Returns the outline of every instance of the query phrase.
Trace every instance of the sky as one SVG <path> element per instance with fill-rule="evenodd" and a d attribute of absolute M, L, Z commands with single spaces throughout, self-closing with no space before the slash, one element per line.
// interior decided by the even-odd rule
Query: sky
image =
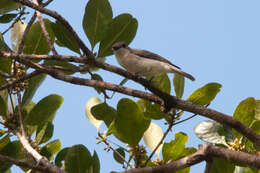
<path fill-rule="evenodd" d="M 256 0 L 245 1 L 241 0 L 231 0 L 227 1 L 221 0 L 216 1 L 198 0 L 186 0 L 182 1 L 172 0 L 157 1 L 153 0 L 126 0 L 122 1 L 114 0 L 110 0 L 114 16 L 124 13 L 129 13 L 138 20 L 138 30 L 135 38 L 129 46 L 133 48 L 139 48 L 149 50 L 161 55 L 180 67 L 185 71 L 193 75 L 197 80 L 193 82 L 186 79 L 184 95 L 184 100 L 196 89 L 210 82 L 216 82 L 221 83 L 222 87 L 220 92 L 209 107 L 229 115 L 232 115 L 238 103 L 248 97 L 260 98 L 260 94 L 259 90 L 260 86 L 259 76 L 260 72 L 260 25 L 259 21 L 260 13 L 259 9 L 260 1 Z M 53 140 L 59 138 L 62 142 L 62 147 L 68 147 L 77 144 L 83 144 L 92 152 L 96 150 L 101 162 L 101 172 L 119 171 L 122 170 L 121 166 L 113 160 L 112 152 L 104 152 L 105 144 L 96 144 L 96 130 L 94 126 L 89 123 L 85 116 L 84 108 L 86 103 L 91 97 L 96 96 L 103 100 L 103 96 L 99 96 L 93 89 L 88 87 L 69 84 L 48 77 L 39 89 L 33 100 L 37 102 L 44 97 L 50 94 L 58 94 L 64 97 L 64 103 L 57 113 L 54 123 L 55 126 Z M 48 8 L 56 11 L 65 17 L 88 46 L 90 45 L 86 37 L 82 28 L 82 20 L 87 0 L 77 0 L 71 1 L 55 0 Z M 187 145 L 196 147 L 204 142 L 197 138 L 193 132 L 193 128 L 197 123 L 206 119 L 200 116 L 194 118 L 173 128 L 173 130 L 168 136 L 166 140 L 168 143 L 174 137 L 174 133 L 181 131 L 187 133 L 189 137 Z M 98 73 L 102 75 L 103 79 L 115 83 L 119 83 L 123 78 L 117 75 L 112 75 L 108 72 L 100 70 Z M 116 94 L 112 100 L 108 100 L 109 104 L 115 107 L 118 100 L 123 97 L 129 97 L 121 94 Z M 191 172 L 202 172 L 204 168 L 204 163 L 191 167 Z M 144 90 L 144 88 L 133 82 L 128 82 L 125 86 Z M 113 65 L 119 66 L 116 61 L 114 56 L 109 56 L 106 62 Z M 155 121 L 164 131 L 166 128 L 163 121 Z M 61 54 L 72 54 L 68 50 L 58 49 Z M 110 138 L 114 142 L 119 142 L 114 138 Z M 6 27 L 0 26 L 2 32 Z M 16 168 L 13 172 L 21 172 Z M 106 130 L 103 125 L 101 130 Z M 185 113 L 185 117 L 191 114 Z M 173 75 L 169 74 L 171 80 Z"/>

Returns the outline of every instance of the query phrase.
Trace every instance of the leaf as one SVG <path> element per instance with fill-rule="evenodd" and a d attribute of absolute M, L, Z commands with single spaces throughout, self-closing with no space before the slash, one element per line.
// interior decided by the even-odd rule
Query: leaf
<path fill-rule="evenodd" d="M 19 141 L 15 141 L 8 143 L 1 151 L 0 149 L 0 154 L 5 155 L 11 157 L 15 159 L 18 158 L 19 155 L 21 151 L 22 147 Z M 0 161 L 0 172 L 4 172 L 8 170 L 12 165 L 12 163 L 4 162 Z"/>
<path fill-rule="evenodd" d="M 48 122 L 43 125 L 37 127 L 37 130 L 35 140 L 36 144 L 39 144 L 44 143 L 51 139 L 51 138 L 53 134 L 54 129 L 54 125 L 50 122 Z"/>
<path fill-rule="evenodd" d="M 168 94 L 170 94 L 171 89 L 171 85 L 168 75 L 165 73 L 154 77 L 152 80 L 153 85 L 155 86 L 164 92 Z"/>
<path fill-rule="evenodd" d="M 184 133 L 180 132 L 176 132 L 178 133 L 175 133 L 175 139 L 173 140 L 169 143 L 164 143 L 163 146 L 162 151 L 163 159 L 165 162 L 172 161 L 179 159 L 182 155 L 182 154 L 185 150 L 185 144 L 188 140 L 188 136 Z"/>
<path fill-rule="evenodd" d="M 12 61 L 10 58 L 2 57 L 0 57 L 0 71 L 4 72 L 2 73 L 6 73 L 10 74 L 11 73 L 11 69 Z"/>
<path fill-rule="evenodd" d="M 65 170 L 69 173 L 76 173 L 74 172 L 81 173 L 86 173 L 86 172 L 90 167 L 92 164 L 92 158 L 90 153 L 87 148 L 83 145 L 75 145 L 70 148 L 69 149 L 66 155 L 65 160 Z"/>
<path fill-rule="evenodd" d="M 5 14 L 1 16 L 0 17 L 0 23 L 8 23 L 12 21 L 18 14 Z"/>
<path fill-rule="evenodd" d="M 180 98 L 183 96 L 184 88 L 185 84 L 185 80 L 184 76 L 178 74 L 174 74 L 173 83 L 175 92 L 177 97 Z"/>
<path fill-rule="evenodd" d="M 94 153 L 92 157 L 92 164 L 90 168 L 89 169 L 89 173 L 100 173 L 100 162 L 97 154 L 95 150 Z"/>
<path fill-rule="evenodd" d="M 56 21 L 56 23 L 51 23 L 52 29 L 56 37 L 59 42 L 60 43 L 65 47 L 66 47 L 75 52 L 79 54 L 80 54 L 80 50 L 78 45 L 76 41 L 70 32 L 67 31 L 67 30 L 60 22 Z"/>
<path fill-rule="evenodd" d="M 234 164 L 229 162 L 229 161 L 223 159 L 217 158 L 215 157 L 213 161 L 212 167 L 210 173 L 230 173 L 234 172 L 235 166 Z"/>
<path fill-rule="evenodd" d="M 129 14 L 121 14 L 113 19 L 111 23 L 108 25 L 108 29 L 106 30 L 104 38 L 101 40 L 98 53 L 98 57 L 103 57 L 107 56 L 112 55 L 112 45 L 116 43 L 121 41 L 125 41 L 126 44 L 128 44 L 132 41 L 136 34 L 138 24 L 136 19 L 134 18 Z"/>
<path fill-rule="evenodd" d="M 233 114 L 233 117 L 238 120 L 245 125 L 249 127 L 252 122 L 255 118 L 255 115 L 256 101 L 254 98 L 250 97 L 239 103 L 239 104 L 236 108 Z"/>
<path fill-rule="evenodd" d="M 69 147 L 65 147 L 67 148 L 62 148 L 64 149 L 60 150 L 55 159 L 55 165 L 59 166 L 57 167 L 62 167 L 62 161 L 64 161 L 67 154 L 69 150 Z"/>
<path fill-rule="evenodd" d="M 7 135 L 5 136 L 4 137 L 0 139 L 0 152 L 9 142 L 10 144 L 10 138 L 9 137 L 11 136 Z"/>
<path fill-rule="evenodd" d="M 93 80 L 102 81 L 103 83 L 103 79 L 100 75 L 96 74 L 92 74 L 94 75 L 91 75 L 91 80 Z M 102 89 L 98 88 L 95 88 L 96 91 L 100 94 L 102 91 Z M 103 90 L 103 91 L 104 91 L 105 90 Z"/>
<path fill-rule="evenodd" d="M 0 115 L 2 116 L 6 116 L 7 114 L 7 104 L 4 99 L 0 96 Z"/>
<path fill-rule="evenodd" d="M 95 119 L 99 120 L 103 120 L 105 123 L 108 128 L 109 126 L 113 120 L 114 120 L 117 115 L 117 114 L 116 110 L 112 107 L 111 107 L 106 103 L 101 103 L 96 105 L 91 108 L 91 113 L 95 118 Z"/>
<path fill-rule="evenodd" d="M 223 136 L 219 133 L 223 128 L 224 127 L 220 124 L 214 121 L 207 120 L 199 123 L 194 127 L 194 131 L 197 136 L 198 137 L 202 140 L 209 143 L 216 144 L 222 144 L 227 146 L 225 139 L 225 136 Z"/>
<path fill-rule="evenodd" d="M 47 144 L 42 148 L 40 153 L 44 156 L 49 160 L 52 160 L 53 155 L 59 151 L 61 147 L 61 141 L 59 140 L 55 140 L 51 142 L 50 142 Z"/>
<path fill-rule="evenodd" d="M 24 31 L 26 27 L 27 26 L 25 22 L 19 20 L 19 21 L 16 22 L 12 28 L 11 33 L 11 41 L 12 49 L 17 52 L 18 50 L 18 46 L 22 38 Z"/>
<path fill-rule="evenodd" d="M 2 33 L 0 33 L 0 50 L 3 50 L 5 46 L 4 38 L 3 37 Z"/>
<path fill-rule="evenodd" d="M 86 6 L 82 24 L 84 31 L 88 38 L 90 42 L 92 49 L 93 49 L 96 44 L 104 38 L 104 33 L 107 28 L 107 25 L 111 22 L 113 14 L 112 13 L 112 9 L 108 0 L 89 0 Z"/>
<path fill-rule="evenodd" d="M 7 0 L 1 0 L 0 3 L 0 14 L 4 14 L 10 11 L 12 11 L 17 9 L 22 5 L 13 1 Z"/>
<path fill-rule="evenodd" d="M 58 95 L 53 94 L 44 98 L 37 103 L 32 109 L 28 116 L 26 117 L 25 122 L 26 124 L 31 125 L 41 125 L 49 121 L 55 116 L 56 112 L 63 102 L 63 98 L 62 97 Z"/>
<path fill-rule="evenodd" d="M 38 75 L 33 77 L 29 79 L 28 86 L 25 91 L 23 95 L 22 101 L 22 105 L 25 106 L 32 100 L 32 98 L 34 95 L 36 91 L 39 87 L 46 77 L 46 74 L 40 74 Z"/>
<path fill-rule="evenodd" d="M 221 87 L 222 87 L 221 84 L 215 83 L 209 83 L 204 86 L 200 88 L 195 91 L 189 96 L 187 100 L 195 104 L 202 105 L 206 105 L 210 103 L 216 96 L 218 92 L 219 92 Z"/>
<path fill-rule="evenodd" d="M 150 103 L 152 102 L 145 100 L 141 99 L 137 101 L 138 106 L 140 107 L 144 114 L 145 118 L 149 119 L 153 119 L 158 120 L 166 117 L 166 113 L 165 115 L 161 110 L 161 106 L 160 105 L 155 103 Z"/>
<path fill-rule="evenodd" d="M 97 129 L 98 131 L 99 129 L 99 128 L 102 122 L 101 120 L 98 120 L 92 115 L 91 110 L 93 106 L 94 108 L 94 106 L 99 104 L 102 103 L 100 99 L 96 97 L 93 97 L 86 103 L 85 108 L 85 114 L 87 118 L 93 126 L 94 125 Z"/>
<path fill-rule="evenodd" d="M 143 138 L 146 145 L 153 151 L 154 151 L 157 146 L 162 138 L 163 137 L 163 133 L 161 127 L 156 124 L 152 122 L 151 122 L 149 127 L 145 132 Z M 160 154 L 162 146 L 162 144 L 160 144 L 160 146 L 158 148 L 155 153 L 157 154 L 157 158 L 160 158 Z"/>
<path fill-rule="evenodd" d="M 122 158 L 125 158 L 125 154 L 124 149 L 120 147 L 121 148 L 117 148 L 116 150 L 117 152 L 114 151 L 113 154 L 114 159 L 119 163 L 122 164 L 124 163 L 124 159 Z M 122 157 L 121 157 L 117 154 L 119 153 Z"/>
<path fill-rule="evenodd" d="M 137 145 L 141 139 L 144 133 L 147 129 L 149 127 L 150 121 L 150 120 L 145 119 L 143 113 L 135 102 L 130 99 L 124 98 L 118 102 L 117 107 L 117 113 L 118 113 L 115 120 L 115 127 L 119 136 L 124 140 L 122 141 L 127 143 L 132 147 L 133 147 Z M 133 130 L 133 127 L 135 127 L 135 130 Z"/>
<path fill-rule="evenodd" d="M 24 45 L 23 53 L 26 54 L 48 54 L 50 50 L 50 48 L 43 33 L 40 25 L 38 21 L 31 26 L 31 27 L 26 37 Z M 54 36 L 55 38 L 51 25 L 51 21 L 47 19 L 43 19 L 48 33 L 49 33 L 50 38 L 52 43 L 54 42 Z"/>
<path fill-rule="evenodd" d="M 260 100 L 256 100 L 255 111 L 255 119 L 260 120 Z"/>

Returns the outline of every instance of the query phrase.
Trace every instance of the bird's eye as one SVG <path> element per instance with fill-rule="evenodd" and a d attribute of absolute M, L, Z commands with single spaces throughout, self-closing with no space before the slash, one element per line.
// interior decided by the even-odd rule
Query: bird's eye
<path fill-rule="evenodd" d="M 123 46 L 125 49 L 126 45 L 127 44 L 122 44 L 122 48 Z"/>

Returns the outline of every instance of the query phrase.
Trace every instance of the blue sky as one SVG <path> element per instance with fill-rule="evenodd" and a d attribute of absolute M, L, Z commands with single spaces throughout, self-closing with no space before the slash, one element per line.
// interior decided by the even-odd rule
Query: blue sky
<path fill-rule="evenodd" d="M 122 1 L 114 0 L 110 0 L 114 16 L 123 13 L 131 13 L 138 21 L 138 30 L 135 38 L 130 45 L 130 47 L 150 50 L 167 58 L 173 63 L 179 66 L 185 71 L 192 74 L 196 78 L 196 82 L 186 80 L 185 87 L 184 99 L 188 97 L 191 92 L 209 82 L 217 82 L 222 84 L 222 89 L 210 106 L 212 108 L 225 113 L 231 115 L 239 102 L 248 97 L 260 98 L 260 84 L 259 80 L 260 68 L 260 25 L 259 23 L 260 13 L 259 9 L 260 1 L 254 0 L 247 1 L 239 0 L 231 0 L 227 1 L 221 0 L 216 1 L 196 0 L 187 0 L 183 1 L 171 0 L 158 1 L 150 0 L 126 0 Z M 96 150 L 101 161 L 101 172 L 118 171 L 123 169 L 112 158 L 112 152 L 107 153 L 103 150 L 104 144 L 96 145 L 96 129 L 87 120 L 85 116 L 84 109 L 85 103 L 93 96 L 97 95 L 95 91 L 91 88 L 69 84 L 48 77 L 39 90 L 39 93 L 35 96 L 34 101 L 38 101 L 47 95 L 55 93 L 64 96 L 64 102 L 62 107 L 58 112 L 54 122 L 55 124 L 54 139 L 60 138 L 64 147 L 70 146 L 76 144 L 83 144 L 91 151 Z M 89 45 L 88 41 L 82 29 L 82 19 L 84 12 L 86 0 L 78 0 L 66 2 L 62 0 L 55 0 L 49 8 L 55 10 L 67 19 L 87 45 Z M 193 132 L 193 127 L 205 118 L 199 116 L 173 128 L 173 133 L 169 134 L 167 141 L 170 141 L 173 137 L 174 132 L 183 131 L 189 135 L 189 141 L 186 145 L 196 147 L 203 142 L 196 137 Z M 102 71 L 98 72 L 106 79 L 114 83 L 119 83 L 122 78 L 116 75 L 112 79 L 110 73 Z M 113 100 L 109 100 L 108 103 L 115 106 L 118 100 L 124 96 L 117 93 Z M 191 172 L 202 172 L 204 163 L 191 168 Z M 130 81 L 126 86 L 143 90 L 144 88 Z M 118 66 L 114 56 L 107 58 L 106 62 Z M 60 49 L 60 54 L 71 54 L 68 50 Z M 162 122 L 157 122 L 164 129 L 167 127 Z M 0 26 L 1 32 L 4 28 Z M 112 141 L 117 141 L 112 137 Z M 169 75 L 171 79 L 173 75 Z"/>

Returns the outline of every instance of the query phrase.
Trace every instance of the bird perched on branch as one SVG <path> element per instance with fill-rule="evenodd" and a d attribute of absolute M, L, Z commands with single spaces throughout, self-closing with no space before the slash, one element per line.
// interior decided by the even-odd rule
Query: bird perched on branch
<path fill-rule="evenodd" d="M 153 77 L 159 75 L 163 73 L 176 73 L 188 78 L 193 81 L 196 79 L 191 75 L 181 70 L 180 67 L 176 66 L 166 59 L 154 53 L 145 50 L 133 49 L 132 49 L 125 44 L 125 42 L 118 42 L 118 43 L 113 44 L 112 49 L 117 59 L 118 63 L 128 71 L 134 74 L 135 74 L 148 77 Z"/>

